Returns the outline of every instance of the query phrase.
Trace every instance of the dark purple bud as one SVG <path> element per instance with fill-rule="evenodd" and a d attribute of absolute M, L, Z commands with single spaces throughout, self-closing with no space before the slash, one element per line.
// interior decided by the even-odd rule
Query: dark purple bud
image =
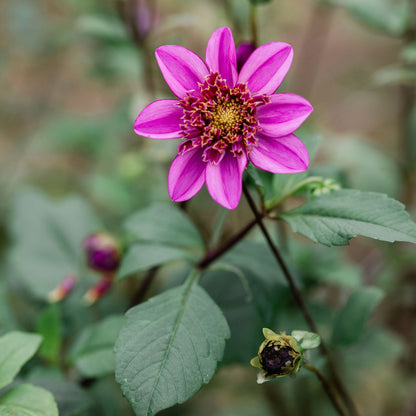
<path fill-rule="evenodd" d="M 237 69 L 239 73 L 241 69 L 244 64 L 247 60 L 248 58 L 255 49 L 255 46 L 253 42 L 249 41 L 243 41 L 239 43 L 239 44 L 236 51 L 237 57 Z"/>
<path fill-rule="evenodd" d="M 92 234 L 86 237 L 83 242 L 83 247 L 86 253 L 87 261 L 88 265 L 94 270 L 105 273 L 114 273 L 117 269 L 120 263 L 121 257 L 121 250 L 118 241 L 108 234 L 103 232 Z"/>
<path fill-rule="evenodd" d="M 140 39 L 143 40 L 147 37 L 150 32 L 152 28 L 154 17 L 154 10 L 150 6 L 148 0 L 137 0 L 136 5 L 136 11 L 135 17 L 137 33 Z"/>

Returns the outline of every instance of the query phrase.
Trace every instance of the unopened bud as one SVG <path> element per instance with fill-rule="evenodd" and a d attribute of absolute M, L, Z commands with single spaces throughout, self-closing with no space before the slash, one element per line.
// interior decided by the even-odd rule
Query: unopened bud
<path fill-rule="evenodd" d="M 98 300 L 104 296 L 110 288 L 113 282 L 113 279 L 109 278 L 103 278 L 93 286 L 85 293 L 84 298 L 86 302 L 90 305 L 95 303 Z"/>
<path fill-rule="evenodd" d="M 311 188 L 311 192 L 312 196 L 316 197 L 341 189 L 341 187 L 339 183 L 333 179 L 325 179 L 318 183 L 315 183 Z"/>
<path fill-rule="evenodd" d="M 237 69 L 239 73 L 241 69 L 248 58 L 255 49 L 256 49 L 254 43 L 250 41 L 243 41 L 239 43 L 239 44 L 236 51 L 237 61 Z"/>
<path fill-rule="evenodd" d="M 92 234 L 84 238 L 83 247 L 86 253 L 87 261 L 88 265 L 94 270 L 105 273 L 114 273 L 117 269 L 120 263 L 121 257 L 121 250 L 118 241 L 108 234 L 103 232 Z"/>
<path fill-rule="evenodd" d="M 295 338 L 293 336 L 287 335 L 283 332 L 278 335 L 269 329 L 264 328 L 263 333 L 265 337 L 265 341 L 261 345 L 258 352 L 258 355 L 251 360 L 251 365 L 260 369 L 257 379 L 257 383 L 261 384 L 276 378 L 284 377 L 298 372 L 303 361 L 302 350 Z"/>
<path fill-rule="evenodd" d="M 58 302 L 62 300 L 68 296 L 68 295 L 73 289 L 75 285 L 76 281 L 76 277 L 73 275 L 66 275 L 62 280 L 59 286 L 50 292 L 49 291 L 48 298 L 49 302 L 54 303 L 54 302 Z"/>

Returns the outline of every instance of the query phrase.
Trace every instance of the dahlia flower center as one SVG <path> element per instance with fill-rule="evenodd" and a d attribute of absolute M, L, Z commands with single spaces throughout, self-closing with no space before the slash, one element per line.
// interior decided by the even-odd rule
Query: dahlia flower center
<path fill-rule="evenodd" d="M 243 122 L 243 121 L 239 115 L 239 106 L 234 102 L 229 102 L 224 104 L 224 106 L 218 106 L 215 111 L 212 118 L 212 129 L 219 129 L 223 133 L 227 133 L 231 131 L 233 127 Z"/>
<path fill-rule="evenodd" d="M 182 122 L 181 126 L 185 140 L 179 147 L 178 152 L 182 154 L 192 149 L 199 148 L 203 149 L 203 161 L 218 164 L 228 151 L 236 157 L 249 153 L 253 146 L 257 144 L 256 134 L 260 129 L 256 114 L 256 108 L 271 101 L 267 95 L 260 95 L 252 96 L 248 90 L 246 84 L 238 84 L 234 87 L 229 87 L 225 80 L 221 78 L 219 72 L 212 72 L 205 78 L 204 82 L 200 83 L 198 92 L 191 91 L 179 102 L 183 110 Z"/>

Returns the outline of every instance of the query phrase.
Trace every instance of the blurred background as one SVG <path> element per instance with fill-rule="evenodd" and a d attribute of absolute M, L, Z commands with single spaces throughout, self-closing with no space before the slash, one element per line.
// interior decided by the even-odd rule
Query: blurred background
<path fill-rule="evenodd" d="M 155 201 L 167 201 L 167 171 L 178 144 L 140 138 L 133 133 L 133 122 L 140 110 L 156 98 L 171 96 L 154 59 L 154 48 L 166 44 L 182 45 L 204 56 L 206 42 L 213 31 L 222 25 L 231 27 L 236 42 L 253 39 L 250 25 L 251 5 L 249 0 L 59 0 L 20 0 L 1 3 L 0 28 L 0 254 L 5 261 L 11 243 L 10 226 L 16 194 L 30 186 L 53 198 L 77 193 L 88 201 L 110 229 L 115 228 L 128 214 Z M 415 217 L 416 108 L 415 104 L 416 24 L 414 1 L 402 0 L 274 0 L 257 2 L 258 36 L 259 44 L 281 40 L 291 44 L 295 52 L 292 67 L 280 90 L 302 95 L 311 102 L 315 110 L 298 136 L 320 136 L 320 145 L 313 168 L 317 174 L 335 179 L 346 187 L 385 193 L 405 203 L 407 210 Z M 304 240 L 296 241 L 297 263 L 311 299 L 336 307 L 361 283 L 379 286 L 387 293 L 372 319 L 373 324 L 359 343 L 340 353 L 339 359 L 348 384 L 365 415 L 416 415 L 416 285 L 415 281 L 416 259 L 414 248 L 404 245 L 387 245 L 357 238 L 344 250 L 330 251 L 307 244 Z M 265 386 L 255 385 L 255 371 L 245 364 L 224 365 L 210 384 L 185 404 L 163 412 L 167 415 L 333 415 L 315 380 L 306 375 Z M 94 387 L 103 401 L 106 394 L 113 404 L 84 414 L 129 415 L 131 411 L 110 377 Z M 205 192 L 190 203 L 189 214 L 208 236 L 215 218 L 215 205 Z M 226 221 L 226 233 L 230 234 L 242 224 L 241 216 L 231 212 Z M 289 307 L 282 312 L 281 322 L 295 320 Z M 30 331 L 30 325 L 20 316 L 21 325 Z M 118 309 L 121 313 L 126 304 L 121 302 Z"/>

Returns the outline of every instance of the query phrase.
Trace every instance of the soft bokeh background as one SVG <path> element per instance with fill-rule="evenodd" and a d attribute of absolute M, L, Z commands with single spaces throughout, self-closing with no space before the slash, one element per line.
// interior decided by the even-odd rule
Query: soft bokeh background
<path fill-rule="evenodd" d="M 52 197 L 78 193 L 90 202 L 109 227 L 115 228 L 126 215 L 154 201 L 167 201 L 167 171 L 177 143 L 158 142 L 136 136 L 132 127 L 138 112 L 151 101 L 170 94 L 157 67 L 153 52 L 156 47 L 165 44 L 183 45 L 203 56 L 207 39 L 220 26 L 231 26 L 236 42 L 251 39 L 249 0 L 168 0 L 140 1 L 139 16 L 131 15 L 128 1 L 78 0 L 2 1 L 0 18 L 0 217 L 2 254 L 6 254 L 9 241 L 7 229 L 13 200 L 20 190 L 28 186 L 39 188 Z M 316 108 L 299 136 L 313 134 L 323 136 L 315 168 L 317 173 L 336 179 L 348 187 L 385 193 L 404 202 L 410 212 L 416 212 L 414 153 L 406 143 L 414 132 L 406 128 L 409 90 L 414 92 L 415 47 L 402 27 L 411 17 L 404 1 L 373 0 L 349 1 L 349 8 L 308 0 L 274 0 L 258 6 L 259 42 L 284 41 L 294 46 L 295 55 L 292 67 L 281 89 L 305 96 Z M 356 239 L 342 254 L 350 263 L 341 286 L 328 284 L 322 291 L 312 287 L 311 298 L 337 305 L 345 301 L 344 288 L 353 288 L 357 279 L 383 288 L 388 293 L 373 318 L 376 326 L 384 332 L 368 332 L 363 342 L 342 353 L 341 367 L 346 371 L 347 382 L 366 415 L 416 415 L 415 388 L 416 296 L 414 247 L 378 245 L 365 239 Z M 247 366 L 236 365 L 222 368 L 212 382 L 182 407 L 169 410 L 164 414 L 199 415 L 314 415 L 310 403 L 315 397 L 325 402 L 315 381 L 305 376 L 261 388 L 254 383 L 255 372 Z M 312 249 L 301 240 L 298 259 L 304 268 L 304 276 L 321 283 L 340 268 L 329 252 L 319 249 L 311 260 Z M 216 206 L 204 192 L 190 203 L 190 213 L 205 234 L 209 233 L 215 218 Z M 106 378 L 93 386 L 99 396 L 114 394 L 114 407 L 100 409 L 105 415 L 130 414 L 114 383 Z M 225 228 L 229 234 L 242 223 L 240 214 L 230 213 Z M 324 270 L 316 275 L 314 265 L 317 261 Z M 372 346 L 363 356 L 363 344 Z M 324 404 L 325 414 L 333 414 Z"/>

